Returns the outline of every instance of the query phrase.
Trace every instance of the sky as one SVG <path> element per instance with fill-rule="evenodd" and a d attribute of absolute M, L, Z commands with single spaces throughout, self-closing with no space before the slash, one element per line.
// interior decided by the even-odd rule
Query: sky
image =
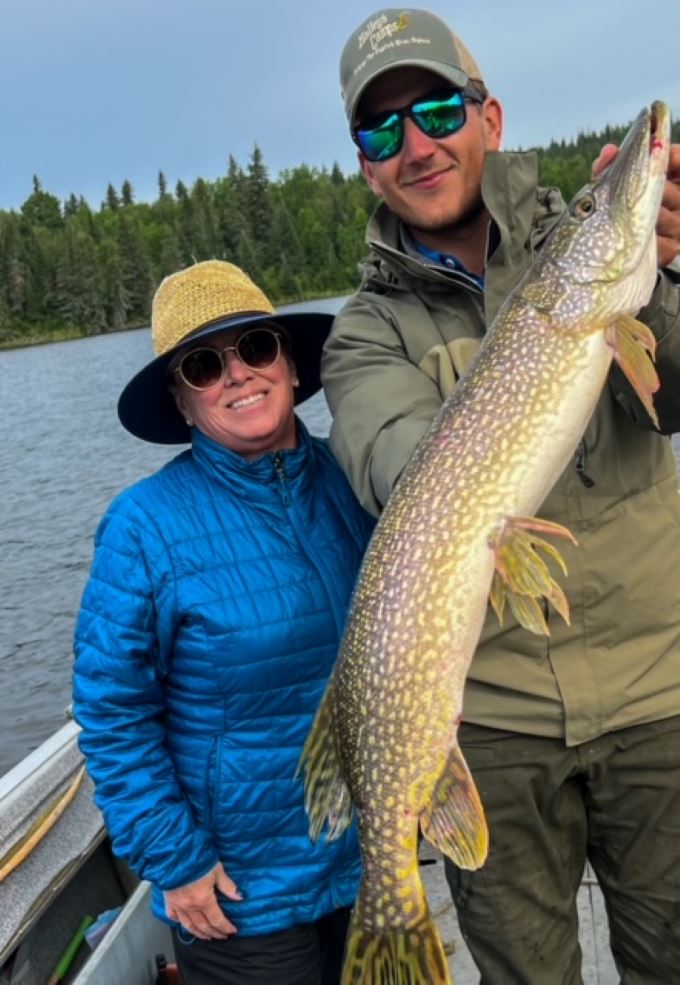
<path fill-rule="evenodd" d="M 245 167 L 256 142 L 272 177 L 299 164 L 330 168 L 336 161 L 347 174 L 357 169 L 339 94 L 338 60 L 348 35 L 379 8 L 366 0 L 109 0 L 0 0 L 0 209 L 18 209 L 32 191 L 32 175 L 37 174 L 45 190 L 63 199 L 74 192 L 98 208 L 108 185 L 131 181 L 137 202 L 156 198 L 158 170 L 164 171 L 170 191 L 180 179 L 190 186 L 198 176 L 212 181 L 225 172 L 230 153 Z M 675 117 L 680 117 L 680 0 L 472 0 L 458 4 L 432 1 L 421 5 L 444 18 L 466 43 L 482 68 L 488 86 L 505 107 L 505 148 L 531 147 L 632 120 L 642 107 L 657 98 L 668 102 Z"/>

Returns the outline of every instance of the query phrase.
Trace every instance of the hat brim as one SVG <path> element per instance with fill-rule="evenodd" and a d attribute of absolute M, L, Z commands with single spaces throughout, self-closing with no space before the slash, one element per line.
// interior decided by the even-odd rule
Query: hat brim
<path fill-rule="evenodd" d="M 383 61 L 376 70 L 363 79 L 361 84 L 351 98 L 351 113 L 349 117 L 349 122 L 351 129 L 357 124 L 357 113 L 361 100 L 369 86 L 378 78 L 384 74 L 398 68 L 411 67 L 423 68 L 441 77 L 454 86 L 463 89 L 469 81 L 469 76 L 461 69 L 435 60 L 423 58 L 400 58 L 397 50 L 392 59 L 386 65 Z"/>
<path fill-rule="evenodd" d="M 257 314 L 233 317 L 213 323 L 198 331 L 168 352 L 155 358 L 133 377 L 123 389 L 118 402 L 118 417 L 124 428 L 140 439 L 159 444 L 183 444 L 191 441 L 191 430 L 178 410 L 173 396 L 168 388 L 167 373 L 169 365 L 177 353 L 189 344 L 227 329 L 250 327 L 274 322 L 285 330 L 290 340 L 290 353 L 296 368 L 299 384 L 295 391 L 295 405 L 300 404 L 318 392 L 321 387 L 320 374 L 321 353 L 333 321 L 334 314 L 313 312 L 275 312 L 271 314 Z"/>

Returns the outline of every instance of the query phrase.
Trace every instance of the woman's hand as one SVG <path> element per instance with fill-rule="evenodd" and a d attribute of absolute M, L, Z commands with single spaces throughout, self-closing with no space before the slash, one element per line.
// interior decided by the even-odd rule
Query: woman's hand
<path fill-rule="evenodd" d="M 222 911 L 217 900 L 216 891 L 220 892 L 231 900 L 240 901 L 242 897 L 234 883 L 227 875 L 220 862 L 213 869 L 200 879 L 181 887 L 164 892 L 165 906 L 168 917 L 178 922 L 195 937 L 203 940 L 222 939 L 237 933 L 237 929 Z"/>

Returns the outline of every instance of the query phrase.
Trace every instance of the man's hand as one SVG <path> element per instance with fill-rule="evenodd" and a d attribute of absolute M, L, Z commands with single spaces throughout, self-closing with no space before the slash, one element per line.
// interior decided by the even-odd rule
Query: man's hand
<path fill-rule="evenodd" d="M 164 892 L 166 914 L 169 918 L 177 921 L 195 937 L 203 940 L 224 939 L 236 933 L 237 929 L 223 913 L 217 901 L 216 890 L 232 900 L 239 901 L 242 897 L 234 883 L 227 875 L 221 863 L 217 863 L 215 867 L 202 878 L 184 886 Z"/>
<path fill-rule="evenodd" d="M 656 228 L 658 256 L 658 267 L 664 267 L 671 263 L 680 253 L 680 144 L 671 145 L 667 179 Z M 606 144 L 592 167 L 592 174 L 594 178 L 605 169 L 616 157 L 618 149 L 615 145 Z"/>

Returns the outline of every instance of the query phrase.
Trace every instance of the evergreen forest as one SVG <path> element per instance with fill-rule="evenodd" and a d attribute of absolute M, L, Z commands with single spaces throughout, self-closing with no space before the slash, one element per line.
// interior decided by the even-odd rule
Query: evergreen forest
<path fill-rule="evenodd" d="M 190 188 L 180 181 L 170 190 L 163 172 L 158 173 L 158 194 L 154 202 L 136 202 L 130 181 L 117 189 L 109 185 L 98 210 L 74 194 L 63 202 L 42 187 L 39 177 L 34 175 L 32 192 L 18 211 L 0 211 L 0 347 L 94 334 L 149 324 L 153 291 L 164 276 L 195 261 L 216 257 L 231 261 L 244 268 L 276 304 L 349 292 L 358 285 L 357 265 L 365 253 L 365 227 L 376 201 L 359 173 L 346 176 L 336 164 L 330 171 L 301 165 L 271 179 L 259 147 L 255 146 L 245 168 L 230 156 L 225 175 L 212 182 L 197 178 Z M 589 179 L 591 166 L 604 143 L 620 143 L 628 127 L 622 126 L 580 135 L 574 142 L 554 142 L 538 151 L 541 184 L 558 186 L 567 200 Z M 674 124 L 674 141 L 680 141 L 680 124 Z"/>

